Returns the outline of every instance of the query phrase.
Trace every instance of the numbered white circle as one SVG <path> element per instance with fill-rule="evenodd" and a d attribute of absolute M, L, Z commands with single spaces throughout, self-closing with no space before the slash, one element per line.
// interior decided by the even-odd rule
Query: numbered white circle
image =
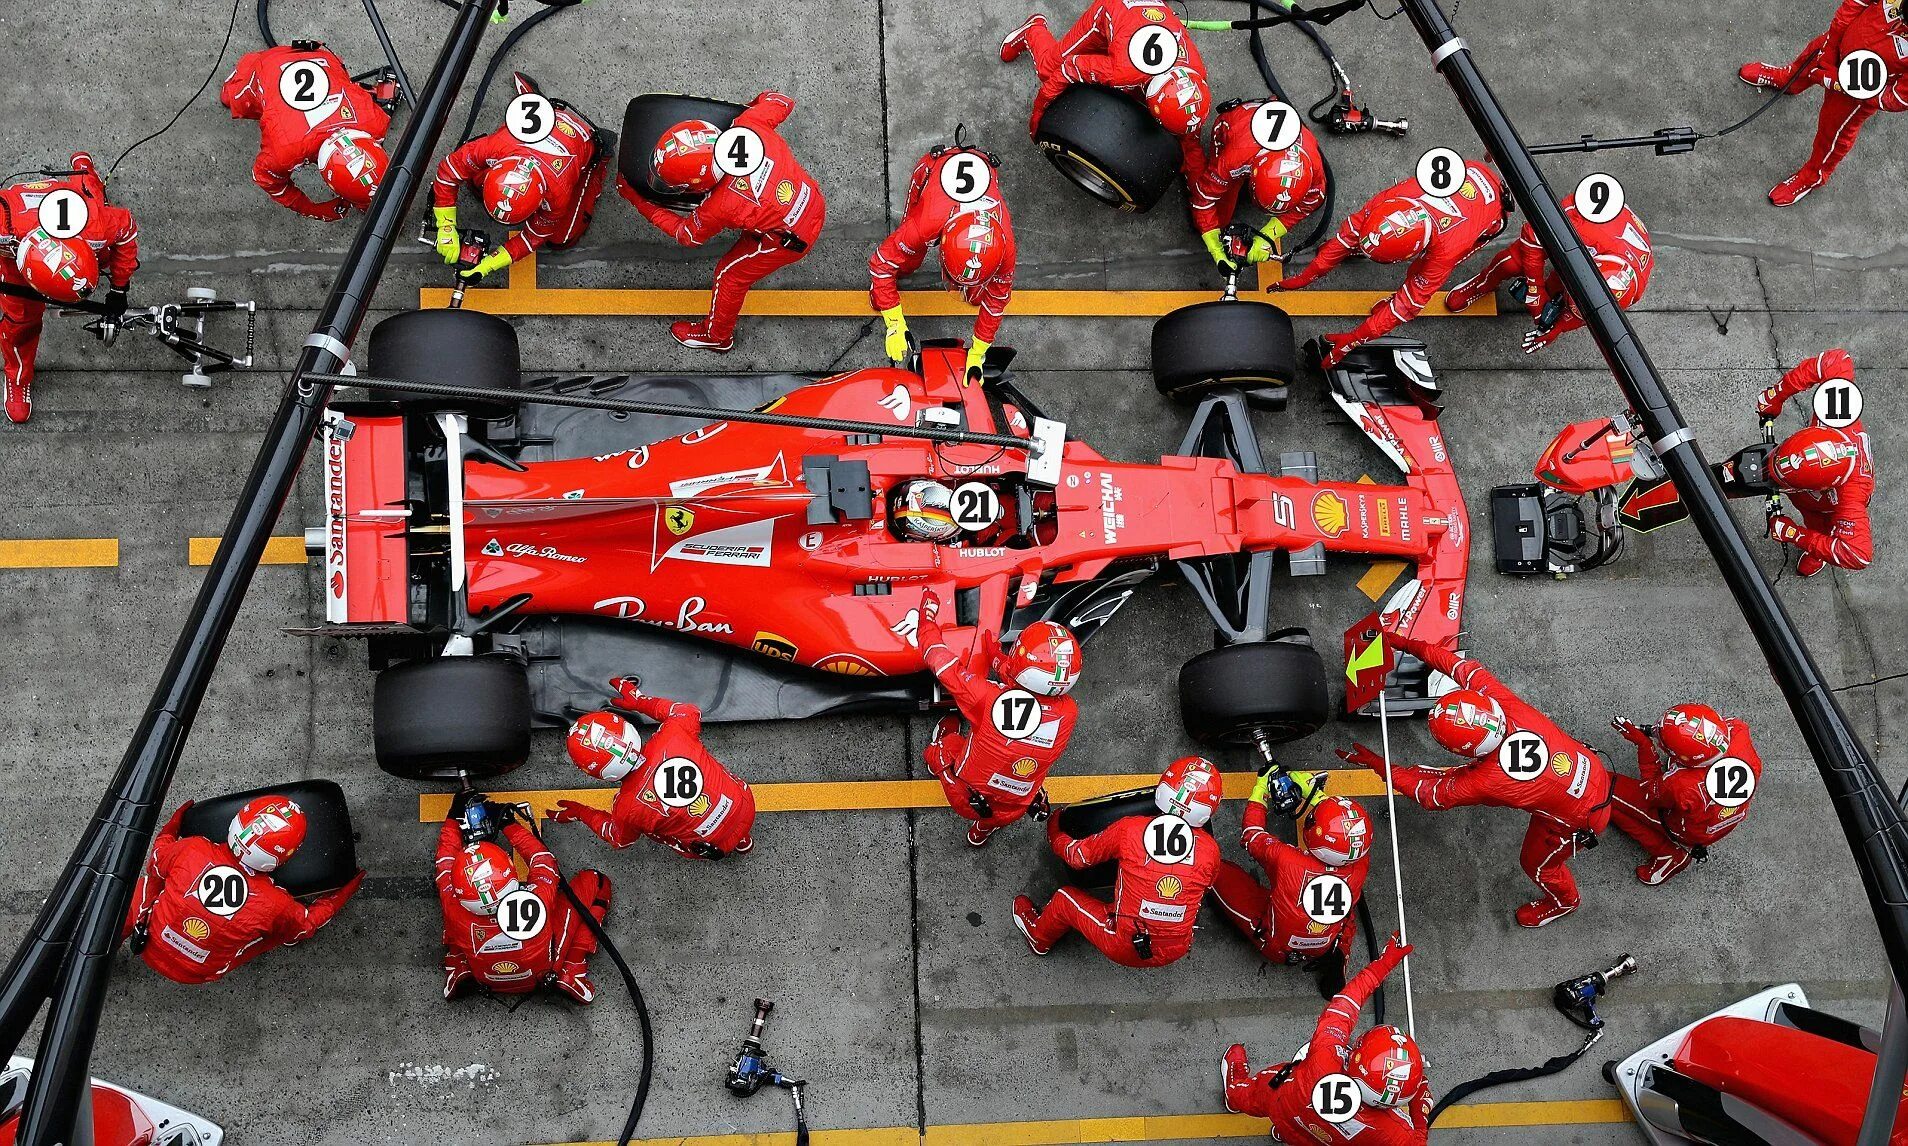
<path fill-rule="evenodd" d="M 206 910 L 222 918 L 230 918 L 243 908 L 249 896 L 249 882 L 245 874 L 234 866 L 220 865 L 211 868 L 202 873 L 196 886 L 198 898 Z"/>
<path fill-rule="evenodd" d="M 1002 508 L 999 497 L 991 487 L 982 482 L 968 482 L 957 486 L 952 495 L 953 518 L 963 530 L 976 531 L 990 527 L 1001 518 Z"/>
<path fill-rule="evenodd" d="M 521 888 L 505 896 L 499 903 L 496 917 L 499 929 L 510 938 L 522 942 L 533 939 L 542 932 L 547 923 L 547 912 L 544 904 L 531 889 Z"/>
<path fill-rule="evenodd" d="M 1860 418 L 1863 407 L 1863 396 L 1853 381 L 1835 380 L 1819 385 L 1812 397 L 1812 407 L 1816 419 L 1833 428 L 1845 428 Z"/>
<path fill-rule="evenodd" d="M 38 211 L 39 228 L 55 239 L 69 239 L 78 236 L 84 229 L 89 217 L 89 209 L 84 197 L 74 190 L 62 188 L 49 193 L 40 200 Z"/>
<path fill-rule="evenodd" d="M 1302 126 L 1300 115 L 1290 104 L 1269 99 L 1254 110 L 1250 123 L 1253 137 L 1260 147 L 1268 150 L 1281 151 L 1291 146 L 1298 140 Z"/>
<path fill-rule="evenodd" d="M 704 794 L 704 781 L 702 771 L 695 761 L 682 757 L 671 757 L 657 767 L 654 783 L 657 794 L 662 803 L 671 808 L 687 808 Z"/>
<path fill-rule="evenodd" d="M 1128 48 L 1129 60 L 1136 69 L 1149 76 L 1157 76 L 1171 69 L 1178 62 L 1179 43 L 1171 30 L 1159 24 L 1148 24 L 1131 38 Z"/>
<path fill-rule="evenodd" d="M 1753 770 L 1741 759 L 1725 757 L 1709 764 L 1705 777 L 1705 789 L 1712 801 L 1725 808 L 1738 808 L 1749 802 L 1755 791 L 1757 779 Z"/>
<path fill-rule="evenodd" d="M 281 74 L 279 87 L 281 98 L 292 108 L 299 111 L 311 111 L 323 104 L 330 97 L 330 80 L 324 68 L 316 62 L 307 60 L 297 62 L 286 68 Z"/>
<path fill-rule="evenodd" d="M 1888 82 L 1888 71 L 1885 61 L 1878 53 L 1865 49 L 1852 52 L 1841 58 L 1838 67 L 1838 81 L 1844 92 L 1857 99 L 1871 99 L 1881 94 Z"/>
<path fill-rule="evenodd" d="M 1503 771 L 1513 780 L 1528 781 L 1536 778 L 1542 774 L 1550 756 L 1547 744 L 1541 736 L 1533 732 L 1521 731 L 1512 734 L 1500 746 L 1497 753 L 1497 760 Z"/>
<path fill-rule="evenodd" d="M 1597 172 L 1584 177 L 1577 186 L 1573 201 L 1579 215 L 1588 223 L 1601 224 L 1614 219 L 1623 210 L 1626 200 L 1625 192 L 1619 180 L 1607 173 Z"/>
<path fill-rule="evenodd" d="M 940 168 L 939 180 L 942 191 L 956 202 L 967 203 L 975 201 L 986 195 L 990 189 L 993 176 L 991 166 L 979 155 L 969 152 L 961 152 L 949 158 Z"/>
<path fill-rule="evenodd" d="M 760 135 L 748 127 L 731 127 L 718 135 L 715 145 L 714 163 L 718 171 L 727 176 L 745 177 L 754 173 L 766 159 L 766 148 Z"/>
<path fill-rule="evenodd" d="M 1447 197 L 1456 192 L 1464 181 L 1466 169 L 1464 160 L 1458 152 L 1450 148 L 1435 148 L 1423 153 L 1416 167 L 1416 180 L 1423 192 L 1434 197 Z"/>
<path fill-rule="evenodd" d="M 1143 845 L 1150 859 L 1161 864 L 1191 863 L 1195 852 L 1193 830 L 1189 823 L 1178 815 L 1168 813 L 1159 815 L 1150 820 L 1143 834 Z"/>
<path fill-rule="evenodd" d="M 512 137 L 525 144 L 534 144 L 547 138 L 554 129 L 557 117 L 555 107 L 548 98 L 538 93 L 525 93 L 514 98 L 506 109 L 505 124 Z"/>
<path fill-rule="evenodd" d="M 1301 907 L 1313 922 L 1322 925 L 1335 925 L 1347 918 L 1353 910 L 1353 894 L 1348 882 L 1335 874 L 1319 874 L 1308 881 L 1300 895 Z"/>
<path fill-rule="evenodd" d="M 1320 1078 L 1312 1087 L 1310 1102 L 1313 1111 L 1322 1119 L 1334 1125 L 1342 1124 L 1357 1115 L 1362 1105 L 1363 1097 L 1356 1080 L 1344 1073 L 1333 1073 Z"/>
<path fill-rule="evenodd" d="M 996 731 L 1009 740 L 1020 741 L 1037 733 L 1041 720 L 1041 711 L 1038 699 L 1031 692 L 1012 688 L 996 697 L 990 709 L 991 722 Z"/>

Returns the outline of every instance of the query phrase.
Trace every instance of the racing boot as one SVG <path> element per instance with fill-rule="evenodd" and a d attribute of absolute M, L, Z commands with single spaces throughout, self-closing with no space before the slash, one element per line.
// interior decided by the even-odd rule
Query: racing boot
<path fill-rule="evenodd" d="M 1670 854 L 1653 856 L 1650 861 L 1637 867 L 1634 872 L 1641 883 L 1650 886 L 1656 886 L 1665 882 L 1695 862 L 1695 855 L 1688 851 L 1681 850 Z"/>
<path fill-rule="evenodd" d="M 701 324 L 686 320 L 672 323 L 670 330 L 671 335 L 679 344 L 692 349 L 704 349 L 720 354 L 728 353 L 733 347 L 733 337 L 718 340 L 713 337 L 707 327 Z"/>
<path fill-rule="evenodd" d="M 32 409 L 31 380 L 18 382 L 8 377 L 4 385 L 4 404 L 7 417 L 16 424 L 25 424 L 30 418 Z"/>
<path fill-rule="evenodd" d="M 1805 171 L 1794 174 L 1776 185 L 1768 194 L 1769 202 L 1778 207 L 1787 207 L 1794 204 L 1825 183 L 1826 179 L 1814 175 Z"/>
<path fill-rule="evenodd" d="M 461 962 L 452 962 L 447 959 L 445 964 L 446 978 L 444 989 L 444 997 L 447 1001 L 454 1000 L 472 992 L 476 985 L 476 979 Z"/>
<path fill-rule="evenodd" d="M 1453 312 L 1462 312 L 1484 295 L 1484 275 L 1480 274 L 1450 289 L 1447 295 L 1446 308 Z"/>
<path fill-rule="evenodd" d="M 595 989 L 586 964 L 576 964 L 561 968 L 554 982 L 554 987 L 579 1005 L 589 1005 L 594 999 Z"/>
<path fill-rule="evenodd" d="M 1575 904 L 1565 904 L 1557 900 L 1549 898 L 1520 905 L 1515 912 L 1515 918 L 1518 925 L 1527 928 L 1539 928 L 1573 913 L 1577 908 Z"/>
<path fill-rule="evenodd" d="M 1039 913 L 1032 900 L 1024 895 L 1017 895 L 1013 902 L 1013 911 L 1015 924 L 1033 953 L 1042 957 L 1050 953 L 1052 947 L 1043 947 L 1035 940 L 1034 930 L 1039 918 Z"/>
<path fill-rule="evenodd" d="M 1789 67 L 1753 61 L 1741 66 L 1738 72 L 1739 79 L 1750 86 L 1761 89 L 1777 89 L 1788 85 L 1793 75 L 1793 70 Z"/>
<path fill-rule="evenodd" d="M 971 822 L 966 833 L 967 842 L 974 847 L 984 847 L 997 829 L 983 827 L 979 822 Z"/>
<path fill-rule="evenodd" d="M 1817 575 L 1826 567 L 1826 563 L 1813 555 L 1804 555 L 1799 560 L 1796 567 L 1797 576 L 1810 577 Z"/>
<path fill-rule="evenodd" d="M 753 844 L 752 837 L 745 837 L 732 849 L 732 854 L 739 855 L 746 854 L 752 850 Z"/>
<path fill-rule="evenodd" d="M 1036 13 L 1029 16 L 1023 24 L 1012 32 L 1003 40 L 999 56 L 1003 62 L 1014 62 L 1028 47 L 1028 35 L 1036 26 L 1044 31 L 1047 27 L 1047 19 L 1044 14 Z"/>
<path fill-rule="evenodd" d="M 1247 1088 L 1251 1083 L 1246 1049 L 1240 1044 L 1233 1044 L 1224 1053 L 1220 1061 L 1220 1076 L 1224 1108 L 1229 1113 L 1244 1113 L 1234 1102 L 1234 1094 Z"/>

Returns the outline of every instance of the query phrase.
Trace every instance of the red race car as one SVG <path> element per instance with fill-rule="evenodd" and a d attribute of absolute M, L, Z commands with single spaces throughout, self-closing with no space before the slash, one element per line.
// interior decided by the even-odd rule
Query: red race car
<path fill-rule="evenodd" d="M 160 1101 L 95 1079 L 90 1083 L 94 1146 L 221 1146 L 224 1131 L 214 1123 Z M 33 1060 L 15 1055 L 0 1074 L 0 1146 L 12 1146 L 19 1129 L 19 1116 L 31 1078 Z"/>
<path fill-rule="evenodd" d="M 325 562 L 326 632 L 369 636 L 378 680 L 376 726 L 380 763 L 396 773 L 424 777 L 503 770 L 523 760 L 532 722 L 556 723 L 605 701 L 610 677 L 634 671 L 701 706 L 707 719 L 765 719 L 877 706 L 918 709 L 937 701 L 914 638 L 922 596 L 938 597 L 955 642 L 997 642 L 1037 619 L 1059 619 L 1089 639 L 1146 577 L 1172 562 L 1188 576 L 1227 643 L 1182 671 L 1182 707 L 1195 736 L 1235 742 L 1306 735 L 1329 718 L 1323 666 L 1301 633 L 1272 634 L 1266 621 L 1272 554 L 1288 551 L 1296 572 L 1315 572 L 1329 550 L 1416 561 L 1419 573 L 1385 607 L 1391 626 L 1448 645 L 1459 636 L 1469 532 L 1421 345 L 1393 339 L 1332 374 L 1333 397 L 1407 474 L 1404 486 L 1315 481 L 1311 454 L 1284 454 L 1279 473 L 1265 472 L 1240 388 L 1208 386 L 1179 452 L 1152 463 L 1112 462 L 1050 420 L 995 366 L 983 386 L 963 386 L 960 346 L 928 346 L 915 372 L 882 365 L 827 378 L 516 378 L 514 335 L 501 319 L 460 311 L 425 311 L 389 318 L 372 333 L 369 376 L 491 384 L 523 395 L 517 403 L 416 397 L 335 407 L 323 444 L 326 522 L 308 541 Z M 893 500 L 904 483 L 927 476 L 951 486 L 959 536 L 945 544 L 909 540 L 892 526 Z M 701 403 L 687 420 L 548 404 L 565 394 Z M 770 413 L 853 420 L 864 433 L 754 423 L 746 410 L 720 417 L 713 400 Z M 1004 433 L 1025 447 L 939 443 L 901 435 L 916 426 Z M 1256 371 L 1252 395 L 1264 400 L 1288 371 Z"/>

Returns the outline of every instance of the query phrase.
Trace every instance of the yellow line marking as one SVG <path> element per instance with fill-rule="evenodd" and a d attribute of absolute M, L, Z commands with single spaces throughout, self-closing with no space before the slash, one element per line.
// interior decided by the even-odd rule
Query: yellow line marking
<path fill-rule="evenodd" d="M 119 542 L 117 538 L 70 538 L 66 539 L 16 539 L 0 540 L 0 569 L 109 568 L 117 567 L 119 563 Z"/>
<path fill-rule="evenodd" d="M 1399 577 L 1409 567 L 1408 563 L 1388 560 L 1373 561 L 1368 571 L 1357 581 L 1357 586 L 1373 603 L 1381 600 L 1390 590 Z"/>
<path fill-rule="evenodd" d="M 273 565 L 303 565 L 309 560 L 302 536 L 273 536 L 268 542 L 260 564 Z M 222 539 L 215 537 L 191 537 L 188 543 L 188 558 L 190 566 L 205 566 L 210 564 Z"/>

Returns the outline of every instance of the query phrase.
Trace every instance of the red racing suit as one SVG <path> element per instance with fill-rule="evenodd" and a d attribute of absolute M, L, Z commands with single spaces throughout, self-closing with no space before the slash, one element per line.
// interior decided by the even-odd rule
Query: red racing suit
<path fill-rule="evenodd" d="M 993 680 L 986 664 L 976 668 L 974 661 L 986 659 L 978 648 L 964 657 L 946 645 L 943 630 L 936 621 L 923 616 L 919 619 L 919 639 L 924 661 L 957 706 L 960 715 L 943 717 L 923 755 L 930 772 L 940 781 L 952 810 L 990 831 L 1021 819 L 1038 797 L 1049 770 L 1065 750 L 1078 718 L 1077 702 L 1067 696 L 1038 696 L 1040 715 L 1036 730 L 1023 740 L 1012 740 L 996 729 L 991 710 L 998 696 L 1018 688 Z"/>
<path fill-rule="evenodd" d="M 1349 955 L 1357 928 L 1354 913 L 1335 924 L 1319 924 L 1307 914 L 1301 897 L 1307 885 L 1320 876 L 1335 875 L 1349 884 L 1354 908 L 1369 875 L 1370 855 L 1337 869 L 1279 838 L 1265 828 L 1266 806 L 1252 801 L 1245 808 L 1242 838 L 1248 854 L 1264 868 L 1271 886 L 1262 885 L 1247 869 L 1227 861 L 1221 863 L 1213 887 L 1215 896 L 1231 923 L 1250 938 L 1268 961 L 1286 964 L 1308 963 L 1336 949 Z"/>
<path fill-rule="evenodd" d="M 1221 107 L 1214 119 L 1209 149 L 1198 168 L 1188 168 L 1188 197 L 1196 232 L 1203 233 L 1222 228 L 1233 219 L 1240 194 L 1261 156 L 1267 153 L 1252 133 L 1252 117 L 1265 100 L 1234 102 Z M 1298 139 L 1281 153 L 1281 189 L 1277 200 L 1261 206 L 1289 231 L 1324 203 L 1323 165 L 1316 138 L 1309 127 L 1301 125 Z"/>
<path fill-rule="evenodd" d="M 1637 741 L 1639 779 L 1618 773 L 1614 779 L 1613 820 L 1617 827 L 1659 859 L 1677 858 L 1692 849 L 1712 847 L 1744 820 L 1750 803 L 1727 808 L 1714 800 L 1706 787 L 1707 767 L 1667 767 L 1651 740 Z M 1754 747 L 1748 725 L 1737 718 L 1726 721 L 1730 745 L 1724 756 L 1743 761 L 1759 781 L 1763 765 Z"/>
<path fill-rule="evenodd" d="M 1170 5 L 1156 0 L 1093 0 L 1064 37 L 1057 40 L 1043 22 L 1027 28 L 1025 42 L 1041 81 L 1030 116 L 1030 134 L 1035 134 L 1046 108 L 1072 83 L 1088 83 L 1112 88 L 1142 99 L 1153 77 L 1138 69 L 1130 58 L 1130 41 L 1144 28 L 1156 24 L 1167 28 L 1179 45 L 1178 64 L 1187 67 L 1203 79 L 1208 74 L 1191 35 Z M 1163 125 L 1180 140 L 1183 170 L 1190 175 L 1203 169 L 1204 159 L 1197 127 L 1188 132 L 1180 125 Z"/>
<path fill-rule="evenodd" d="M 1613 786 L 1609 770 L 1594 749 L 1572 737 L 1511 690 L 1475 660 L 1414 639 L 1395 636 L 1394 645 L 1456 681 L 1459 686 L 1480 692 L 1500 706 L 1510 726 L 1505 738 L 1518 732 L 1532 732 L 1543 738 L 1549 765 L 1536 777 L 1526 780 L 1513 779 L 1490 753 L 1455 768 L 1433 769 L 1393 766 L 1394 788 L 1429 811 L 1475 805 L 1529 811 L 1531 818 L 1519 857 L 1524 872 L 1545 892 L 1549 904 L 1573 910 L 1581 900 L 1568 860 L 1609 825 Z"/>
<path fill-rule="evenodd" d="M 1878 111 L 1908 111 L 1908 27 L 1888 19 L 1882 0 L 1843 0 L 1832 19 L 1829 29 L 1806 45 L 1788 69 L 1790 76 L 1785 90 L 1796 92 L 1820 85 L 1825 92 L 1810 156 L 1796 174 L 1814 186 L 1824 184 L 1853 146 L 1865 122 Z M 1883 90 L 1876 96 L 1859 100 L 1840 89 L 1837 75 L 1841 59 L 1860 49 L 1877 53 L 1884 63 L 1887 77 Z"/>
<path fill-rule="evenodd" d="M 546 245 L 564 251 L 581 239 L 591 222 L 609 166 L 608 156 L 599 154 L 594 127 L 570 107 L 556 103 L 556 122 L 549 135 L 537 143 L 522 143 L 505 127 L 461 145 L 438 163 L 433 191 L 434 207 L 455 207 L 460 186 L 467 182 L 480 187 L 485 174 L 497 164 L 526 158 L 535 161 L 544 176 L 546 191 L 542 206 L 509 238 L 504 248 L 514 262 Z"/>
<path fill-rule="evenodd" d="M 220 99 L 235 119 L 257 119 L 260 127 L 260 150 L 253 167 L 253 179 L 273 200 L 300 214 L 325 221 L 342 217 L 335 200 L 323 205 L 314 201 L 291 181 L 297 167 L 314 162 L 327 137 L 341 128 L 360 130 L 381 142 L 390 124 L 389 116 L 375 101 L 372 93 L 355 82 L 340 58 L 323 46 L 308 51 L 282 45 L 242 55 L 221 90 Z M 311 111 L 300 111 L 286 102 L 280 91 L 280 78 L 293 63 L 312 60 L 323 69 L 330 89 L 327 98 Z"/>
<path fill-rule="evenodd" d="M 148 967 L 176 983 L 195 984 L 211 983 L 273 948 L 302 942 L 331 920 L 359 888 L 364 875 L 361 870 L 346 886 L 318 897 L 308 907 L 275 884 L 269 876 L 242 868 L 224 842 L 178 835 L 182 819 L 191 801 L 181 805 L 156 836 L 122 931 L 122 941 L 143 923 L 147 935 L 141 955 Z M 229 917 L 209 908 L 201 897 L 200 878 L 218 866 L 234 869 L 245 878 L 243 904 Z"/>
<path fill-rule="evenodd" d="M 1192 828 L 1194 845 L 1185 862 L 1161 863 L 1150 857 L 1143 837 L 1152 818 L 1144 815 L 1127 816 L 1093 836 L 1078 841 L 1064 834 L 1057 814 L 1047 821 L 1049 842 L 1054 852 L 1076 870 L 1110 862 L 1118 865 L 1112 906 L 1073 887 L 1063 887 L 1049 900 L 1032 929 L 1033 943 L 1047 950 L 1070 930 L 1077 931 L 1112 961 L 1126 967 L 1158 967 L 1177 961 L 1191 949 L 1200 901 L 1216 876 L 1221 859 L 1219 845 L 1204 828 Z M 1150 944 L 1150 954 L 1142 953 L 1141 943 Z"/>
<path fill-rule="evenodd" d="M 750 287 L 771 272 L 802 259 L 818 240 L 826 216 L 826 203 L 820 187 L 774 128 L 783 123 L 796 105 L 788 96 L 768 91 L 757 96 L 732 124 L 756 130 L 765 145 L 766 157 L 750 176 L 724 177 L 704 201 L 685 215 L 647 199 L 619 177 L 618 190 L 651 223 L 682 246 L 700 246 L 727 229 L 742 233 L 717 264 L 706 331 L 716 342 L 730 339 Z"/>
<path fill-rule="evenodd" d="M 503 826 L 504 840 L 527 864 L 527 877 L 523 882 L 544 907 L 546 924 L 541 932 L 529 940 L 517 940 L 502 931 L 495 916 L 480 915 L 465 908 L 452 889 L 452 874 L 465 846 L 458 821 L 447 819 L 440 830 L 434 876 L 443 916 L 444 969 L 453 983 L 467 973 L 488 991 L 499 994 L 527 994 L 568 971 L 583 972 L 598 945 L 593 932 L 576 917 L 575 910 L 559 888 L 559 869 L 554 855 L 523 825 L 512 821 Z M 607 879 L 594 870 L 583 870 L 570 881 L 573 889 L 586 904 L 602 901 Z"/>
<path fill-rule="evenodd" d="M 1452 289 L 1452 294 L 1482 297 L 1516 276 L 1525 282 L 1525 307 L 1535 319 L 1561 291 L 1560 279 L 1548 268 L 1545 254 L 1531 225 L 1525 224 L 1516 240 L 1497 254 L 1480 274 Z M 1645 293 L 1653 266 L 1653 252 L 1648 231 L 1627 205 L 1615 217 L 1599 225 L 1582 219 L 1572 196 L 1564 200 L 1562 209 L 1593 256 L 1620 258 L 1637 280 L 1633 302 Z M 1574 304 L 1568 304 L 1557 324 L 1539 338 L 1540 344 L 1548 344 L 1562 334 L 1585 325 Z"/>
<path fill-rule="evenodd" d="M 75 154 L 74 168 L 85 168 L 77 175 L 16 184 L 0 191 L 0 283 L 26 290 L 28 286 L 16 267 L 17 241 L 37 228 L 40 202 L 53 191 L 72 190 L 83 196 L 88 208 L 86 225 L 79 235 L 97 255 L 102 276 L 111 288 L 125 291 L 138 265 L 138 226 L 129 210 L 109 203 L 102 179 L 91 170 L 91 158 Z M 30 412 L 30 395 L 46 304 L 38 299 L 0 293 L 0 364 L 9 415 L 22 422 Z"/>
<path fill-rule="evenodd" d="M 1868 506 L 1875 489 L 1873 452 L 1863 424 L 1859 419 L 1842 430 L 1854 438 L 1860 449 L 1857 471 L 1849 481 L 1836 488 L 1821 491 L 1785 490 L 1784 494 L 1801 517 L 1801 534 L 1790 543 L 1803 553 L 1796 570 L 1802 576 L 1815 575 L 1828 563 L 1851 571 L 1866 568 L 1873 559 L 1872 530 Z M 1826 351 L 1786 371 L 1767 402 L 1759 405 L 1759 413 L 1771 418 L 1779 414 L 1788 400 L 1827 380 L 1854 381 L 1855 367 L 1849 352 L 1839 348 Z"/>
<path fill-rule="evenodd" d="M 1368 998 L 1403 959 L 1403 949 L 1394 946 L 1354 976 L 1324 1010 L 1301 1058 L 1240 1079 L 1228 1079 L 1227 1106 L 1241 1113 L 1271 1120 L 1271 1140 L 1295 1146 L 1350 1141 L 1362 1146 L 1423 1146 L 1428 1140 L 1428 1119 L 1433 1104 L 1428 1084 L 1394 1108 L 1367 1102 L 1348 1121 L 1334 1125 L 1321 1118 L 1311 1106 L 1312 1089 L 1322 1077 L 1347 1072 L 1354 1030 Z"/>
<path fill-rule="evenodd" d="M 998 175 L 988 193 L 970 203 L 955 202 L 942 188 L 940 178 L 942 166 L 957 155 L 969 153 L 957 148 L 922 157 L 911 176 L 904 217 L 899 227 L 882 242 L 870 260 L 871 302 L 877 313 L 900 306 L 898 279 L 919 269 L 930 247 L 938 246 L 949 222 L 963 215 L 993 212 L 998 219 L 998 232 L 1003 236 L 1005 254 L 999 270 L 986 281 L 961 288 L 964 302 L 979 309 L 972 336 L 978 342 L 994 343 L 1012 295 L 1017 250 L 1007 205 L 999 193 Z"/>
<path fill-rule="evenodd" d="M 751 786 L 730 773 L 702 744 L 700 712 L 694 705 L 644 695 L 617 703 L 661 725 L 646 738 L 641 754 L 643 764 L 623 779 L 610 813 L 576 804 L 565 805 L 576 818 L 614 848 L 627 847 L 641 837 L 654 839 L 691 858 L 722 858 L 748 843 L 757 811 Z M 664 766 L 682 758 L 694 763 L 700 773 L 700 791 L 686 808 L 670 806 L 658 791 L 658 775 Z"/>
<path fill-rule="evenodd" d="M 1298 289 L 1315 282 L 1361 249 L 1361 236 L 1381 221 L 1372 217 L 1374 204 L 1396 195 L 1411 198 L 1429 212 L 1435 228 L 1429 245 L 1412 263 L 1404 283 L 1392 296 L 1372 310 L 1366 320 L 1346 336 L 1327 336 L 1338 352 L 1377 339 L 1420 314 L 1458 266 L 1499 233 L 1504 226 L 1506 206 L 1501 180 L 1489 167 L 1475 161 L 1466 164 L 1466 179 L 1451 197 L 1425 195 L 1414 176 L 1395 185 L 1346 218 L 1331 239 L 1302 271 L 1279 282 L 1283 289 Z"/>

